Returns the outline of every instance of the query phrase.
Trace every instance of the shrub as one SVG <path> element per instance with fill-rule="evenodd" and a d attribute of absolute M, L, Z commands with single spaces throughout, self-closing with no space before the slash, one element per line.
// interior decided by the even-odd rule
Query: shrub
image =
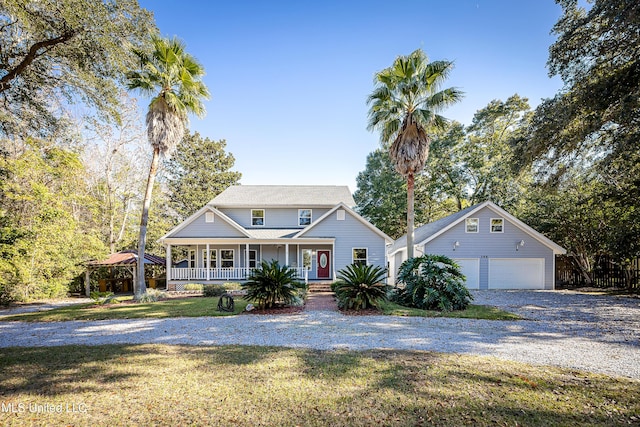
<path fill-rule="evenodd" d="M 160 300 L 168 298 L 166 292 L 151 288 L 146 290 L 148 291 L 139 297 L 136 302 L 143 303 L 147 303 L 156 302 Z"/>
<path fill-rule="evenodd" d="M 377 266 L 356 264 L 351 264 L 338 272 L 338 280 L 332 287 L 338 300 L 338 305 L 340 308 L 357 310 L 378 307 L 379 303 L 387 299 L 387 285 L 383 283 L 387 271 Z"/>
<path fill-rule="evenodd" d="M 280 266 L 278 261 L 274 260 L 270 262 L 263 261 L 257 268 L 252 271 L 246 283 L 242 284 L 242 288 L 248 292 L 243 298 L 248 301 L 254 301 L 261 308 L 269 308 L 273 307 L 278 303 L 289 305 L 299 304 L 301 300 L 301 296 L 300 292 L 306 288 L 305 284 L 296 280 L 296 270 L 286 266 Z"/>
<path fill-rule="evenodd" d="M 203 289 L 203 285 L 201 284 L 189 283 L 184 286 L 184 290 L 198 291 L 202 291 Z"/>
<path fill-rule="evenodd" d="M 204 297 L 217 297 L 221 296 L 227 292 L 227 290 L 224 285 L 216 284 L 208 284 L 203 287 L 203 293 Z"/>
<path fill-rule="evenodd" d="M 426 255 L 406 260 L 400 267 L 397 281 L 405 286 L 398 291 L 398 302 L 406 306 L 429 310 L 449 311 L 466 309 L 473 297 L 465 286 L 465 276 L 461 273 L 460 268 L 452 259 L 441 255 Z"/>

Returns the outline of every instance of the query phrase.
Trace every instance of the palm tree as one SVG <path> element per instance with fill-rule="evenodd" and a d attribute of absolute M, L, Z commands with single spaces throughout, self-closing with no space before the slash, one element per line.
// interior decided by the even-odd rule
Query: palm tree
<path fill-rule="evenodd" d="M 152 48 L 150 52 L 139 50 L 134 51 L 140 62 L 140 70 L 127 73 L 128 88 L 140 90 L 145 96 L 153 96 L 146 117 L 146 123 L 148 139 L 153 149 L 153 153 L 142 210 L 138 248 L 137 287 L 134 283 L 134 292 L 137 299 L 146 292 L 144 273 L 144 258 L 149 208 L 160 157 L 170 155 L 182 139 L 188 122 L 188 114 L 192 113 L 201 118 L 205 113 L 203 101 L 209 98 L 209 91 L 201 79 L 204 74 L 204 68 L 196 59 L 185 51 L 185 45 L 176 38 L 168 39 L 157 36 L 151 36 Z"/>
<path fill-rule="evenodd" d="M 438 113 L 446 107 L 461 100 L 463 93 L 455 88 L 439 89 L 453 67 L 453 61 L 439 61 L 429 62 L 427 56 L 420 48 L 406 56 L 398 56 L 392 66 L 375 74 L 374 80 L 375 88 L 366 101 L 370 107 L 368 115 L 369 119 L 367 129 L 380 131 L 381 141 L 388 150 L 397 171 L 407 180 L 407 258 L 413 258 L 414 209 L 414 176 L 423 169 L 429 153 L 430 138 L 428 132 L 437 129 L 443 129 L 448 121 Z"/>

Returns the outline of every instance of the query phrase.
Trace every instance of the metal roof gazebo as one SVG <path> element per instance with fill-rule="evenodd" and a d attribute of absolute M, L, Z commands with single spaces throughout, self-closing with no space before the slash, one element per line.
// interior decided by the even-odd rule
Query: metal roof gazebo
<path fill-rule="evenodd" d="M 101 267 L 123 267 L 131 272 L 133 281 L 135 283 L 137 276 L 137 268 L 138 258 L 137 251 L 133 250 L 126 250 L 111 254 L 106 260 L 97 260 L 86 262 L 87 268 L 85 275 L 85 287 L 86 295 L 90 297 L 90 275 L 91 271 Z M 166 267 L 166 263 L 165 259 L 154 255 L 145 253 L 144 258 L 144 262 L 145 266 L 150 265 Z"/>

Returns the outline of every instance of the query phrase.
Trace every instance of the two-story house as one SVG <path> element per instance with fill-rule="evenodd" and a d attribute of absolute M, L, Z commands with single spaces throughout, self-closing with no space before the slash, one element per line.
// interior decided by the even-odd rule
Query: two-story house
<path fill-rule="evenodd" d="M 386 267 L 386 245 L 392 242 L 390 238 L 354 211 L 355 203 L 347 186 L 263 186 L 241 185 L 228 188 L 159 240 L 167 247 L 167 286 L 169 290 L 182 290 L 186 283 L 218 283 L 222 281 L 245 281 L 251 270 L 262 261 L 276 260 L 297 270 L 298 278 L 309 281 L 335 281 L 337 271 L 355 262 Z M 187 251 L 187 264 L 176 268 L 171 263 L 171 253 L 177 246 Z"/>

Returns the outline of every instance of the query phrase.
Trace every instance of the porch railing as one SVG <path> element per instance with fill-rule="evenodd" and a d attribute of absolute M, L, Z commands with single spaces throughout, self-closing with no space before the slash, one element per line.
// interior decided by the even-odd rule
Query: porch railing
<path fill-rule="evenodd" d="M 199 281 L 214 280 L 247 280 L 250 273 L 253 269 L 239 268 L 171 268 L 170 280 L 195 280 Z M 308 270 L 304 267 L 293 267 L 296 271 L 297 280 L 303 280 L 307 283 L 308 277 Z"/>

